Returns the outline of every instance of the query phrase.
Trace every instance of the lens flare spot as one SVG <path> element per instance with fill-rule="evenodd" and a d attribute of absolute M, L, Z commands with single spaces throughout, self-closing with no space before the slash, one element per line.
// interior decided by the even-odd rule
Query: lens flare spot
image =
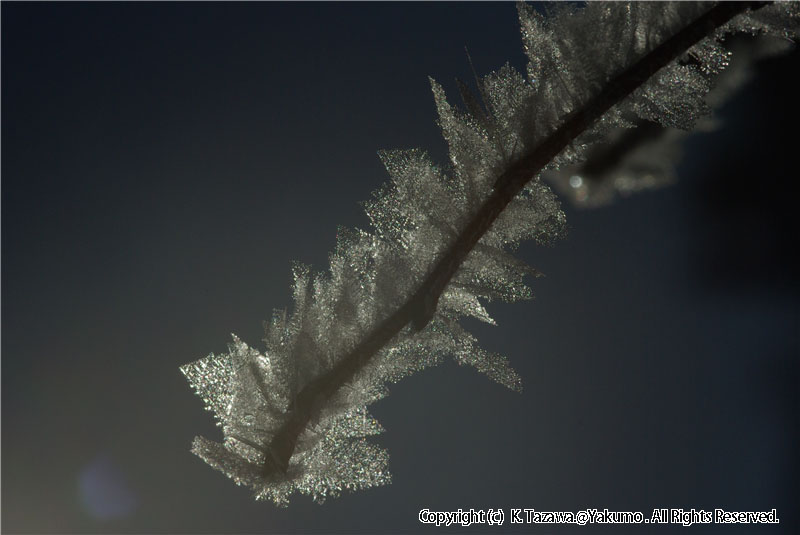
<path fill-rule="evenodd" d="M 100 454 L 83 468 L 78 479 L 80 497 L 85 510 L 95 518 L 103 520 L 125 516 L 131 513 L 136 507 L 138 501 L 135 494 L 129 487 L 127 479 L 122 471 L 107 454 Z"/>

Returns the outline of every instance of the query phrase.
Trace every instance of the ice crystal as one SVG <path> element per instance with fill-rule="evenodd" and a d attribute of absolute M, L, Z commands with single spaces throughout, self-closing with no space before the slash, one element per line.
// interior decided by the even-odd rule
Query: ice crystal
<path fill-rule="evenodd" d="M 293 312 L 276 311 L 265 329 L 265 351 L 254 350 L 235 336 L 227 354 L 211 355 L 180 368 L 222 428 L 222 444 L 198 436 L 191 451 L 239 484 L 253 488 L 257 499 L 268 499 L 284 506 L 296 490 L 320 502 L 343 491 L 388 484 L 387 451 L 365 440 L 383 430 L 366 408 L 386 394 L 386 384 L 448 358 L 474 367 L 505 387 L 521 390 L 521 379 L 504 357 L 481 350 L 475 338 L 461 327 L 459 318 L 470 317 L 494 324 L 483 303 L 492 299 L 512 301 L 531 297 L 524 277 L 538 273 L 509 253 L 521 240 L 553 241 L 563 233 L 564 215 L 554 194 L 536 173 L 507 205 L 460 262 L 440 295 L 432 296 L 432 317 L 397 328 L 375 352 L 362 358 L 355 350 L 409 301 L 494 193 L 498 177 L 545 140 L 571 115 L 585 107 L 613 78 L 714 5 L 702 3 L 589 3 L 584 9 L 559 4 L 545 17 L 523 3 L 518 6 L 523 43 L 529 61 L 526 76 L 507 65 L 479 80 L 478 98 L 459 83 L 466 111 L 449 104 L 442 86 L 431 79 L 440 125 L 449 149 L 450 165 L 437 167 L 422 150 L 383 151 L 379 155 L 391 179 L 364 206 L 375 231 L 339 229 L 328 273 L 315 275 L 306 265 L 294 265 Z M 566 169 L 583 161 L 594 144 L 646 120 L 672 128 L 692 128 L 708 109 L 704 98 L 711 86 L 712 76 L 726 68 L 728 55 L 720 46 L 721 37 L 732 31 L 791 35 L 797 19 L 797 7 L 779 5 L 738 16 L 687 51 L 693 62 L 672 61 L 583 131 L 545 166 L 548 170 Z M 276 438 L 289 436 L 288 463 L 272 445 Z M 296 436 L 285 433 L 287 424 L 303 423 Z M 325 390 L 325 382 L 334 375 L 339 377 L 336 389 Z M 569 177 L 572 187 L 580 187 L 581 176 Z"/>

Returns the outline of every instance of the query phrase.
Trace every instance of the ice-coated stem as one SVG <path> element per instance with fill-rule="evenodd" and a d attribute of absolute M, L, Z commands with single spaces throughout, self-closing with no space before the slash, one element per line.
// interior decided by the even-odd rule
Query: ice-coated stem
<path fill-rule="evenodd" d="M 509 166 L 497 179 L 493 192 L 457 237 L 413 295 L 396 311 L 378 325 L 347 355 L 327 373 L 310 382 L 300 391 L 288 418 L 273 437 L 264 466 L 265 475 L 286 471 L 300 435 L 311 420 L 317 417 L 329 399 L 361 369 L 377 352 L 411 322 L 416 330 L 424 328 L 432 317 L 439 299 L 448 284 L 470 252 L 506 207 L 549 162 L 604 114 L 638 88 L 659 70 L 733 18 L 749 9 L 758 9 L 772 2 L 725 2 L 717 5 L 689 24 L 606 84 L 603 89 L 585 105 L 568 116 L 557 129 L 542 142 Z"/>

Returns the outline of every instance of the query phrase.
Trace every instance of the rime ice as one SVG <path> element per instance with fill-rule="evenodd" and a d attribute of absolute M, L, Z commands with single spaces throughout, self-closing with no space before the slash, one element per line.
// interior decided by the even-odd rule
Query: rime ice
<path fill-rule="evenodd" d="M 470 317 L 494 324 L 483 303 L 493 299 L 514 301 L 531 297 L 524 276 L 538 273 L 507 252 L 524 239 L 547 243 L 562 235 L 566 219 L 555 196 L 539 176 L 533 177 L 473 248 L 440 297 L 432 320 L 419 332 L 407 326 L 358 371 L 311 420 L 299 436 L 285 473 L 267 473 L 263 467 L 273 454 L 268 445 L 290 416 L 298 394 L 311 382 L 331 371 L 369 332 L 410 297 L 438 259 L 490 195 L 496 180 L 507 167 L 541 143 L 568 115 L 584 106 L 609 80 L 711 7 L 706 3 L 590 3 L 582 9 L 560 4 L 545 18 L 523 3 L 518 7 L 523 43 L 529 62 L 525 76 L 507 65 L 479 81 L 482 104 L 461 86 L 468 113 L 451 106 L 441 85 L 431 80 L 440 125 L 449 147 L 449 166 L 436 166 L 422 150 L 384 151 L 379 155 L 391 179 L 364 204 L 374 231 L 340 229 L 327 274 L 313 274 L 307 266 L 294 265 L 293 311 L 276 311 L 266 327 L 264 352 L 253 349 L 235 336 L 227 354 L 211 355 L 180 368 L 223 430 L 222 444 L 197 436 L 191 450 L 210 465 L 255 492 L 255 496 L 284 506 L 295 490 L 320 502 L 343 491 L 389 484 L 388 453 L 366 439 L 383 431 L 366 407 L 386 395 L 386 384 L 452 356 L 459 364 L 468 364 L 510 389 L 521 390 L 521 379 L 504 357 L 481 350 L 476 339 L 460 326 L 459 318 Z M 546 166 L 552 172 L 582 163 L 592 146 L 645 120 L 676 129 L 691 129 L 708 110 L 704 97 L 712 85 L 712 76 L 726 67 L 728 55 L 718 44 L 723 34 L 736 31 L 790 35 L 798 20 L 798 5 L 774 5 L 737 18 L 686 52 L 694 62 L 675 62 L 660 71 L 578 137 Z M 584 181 L 572 180 L 570 188 L 579 190 Z"/>

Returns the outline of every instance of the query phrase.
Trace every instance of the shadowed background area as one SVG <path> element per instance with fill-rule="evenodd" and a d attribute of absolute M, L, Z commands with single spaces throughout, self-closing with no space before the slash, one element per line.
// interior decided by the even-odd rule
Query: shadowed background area
<path fill-rule="evenodd" d="M 320 506 L 298 496 L 287 510 L 259 502 L 188 452 L 192 438 L 198 433 L 219 441 L 221 433 L 178 371 L 179 365 L 225 349 L 232 332 L 259 348 L 263 320 L 290 303 L 290 261 L 297 260 L 324 269 L 339 225 L 368 227 L 359 203 L 388 178 L 375 155 L 378 149 L 423 147 L 442 163 L 447 161 L 426 76 L 434 76 L 456 100 L 455 77 L 470 79 L 464 44 L 482 75 L 510 60 L 519 70 L 525 66 L 513 4 L 372 4 L 2 3 L 2 529 L 4 533 L 103 533 L 380 532 L 439 531 L 417 521 L 419 510 L 515 507 L 570 511 L 588 508 L 651 512 L 653 508 L 777 510 L 782 522 L 768 533 L 794 533 L 798 524 L 798 359 L 797 164 L 797 53 L 761 64 L 755 81 L 719 112 L 725 128 L 689 138 L 677 186 L 633 197 L 593 212 L 566 208 L 571 235 L 548 250 L 525 243 L 518 253 L 548 276 L 533 282 L 536 302 L 489 305 L 499 327 L 468 324 L 487 348 L 507 355 L 526 381 L 522 396 L 505 390 L 473 371 L 450 363 L 405 379 L 372 409 L 388 432 L 376 440 L 389 449 L 393 485 L 347 495 Z M 744 532 L 735 526 L 692 526 L 703 533 Z M 531 525 L 473 528 L 469 531 L 530 531 Z M 680 525 L 658 526 L 657 533 L 684 533 Z M 618 532 L 619 526 L 590 526 L 590 532 Z M 570 526 L 547 526 L 546 532 L 570 532 Z"/>

